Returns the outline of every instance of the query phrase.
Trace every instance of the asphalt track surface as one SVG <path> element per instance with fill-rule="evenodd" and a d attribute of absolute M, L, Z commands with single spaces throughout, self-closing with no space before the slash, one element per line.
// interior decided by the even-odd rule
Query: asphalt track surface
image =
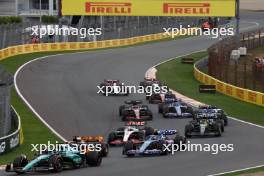
<path fill-rule="evenodd" d="M 97 94 L 97 85 L 106 78 L 113 79 L 119 79 L 129 85 L 139 85 L 139 81 L 142 80 L 147 69 L 153 65 L 171 58 L 207 48 L 216 41 L 205 37 L 194 37 L 180 40 L 148 44 L 140 46 L 134 46 L 126 48 L 112 49 L 74 54 L 68 54 L 57 56 L 53 56 L 40 60 L 35 61 L 25 66 L 18 75 L 17 80 L 17 84 L 22 94 L 26 99 L 48 124 L 49 124 L 60 134 L 67 139 L 71 139 L 73 135 L 102 135 L 106 136 L 112 130 L 123 125 L 118 114 L 118 108 L 126 99 L 144 99 L 144 95 L 134 94 L 127 97 L 105 97 Z M 115 176 L 124 175 L 129 176 L 136 175 L 149 176 L 172 175 L 189 176 L 193 175 L 200 176 L 264 164 L 264 142 L 263 138 L 264 134 L 264 130 L 232 120 L 230 120 L 230 124 L 221 138 L 200 138 L 190 139 L 191 143 L 212 144 L 234 144 L 235 151 L 231 152 L 221 152 L 217 155 L 213 155 L 209 152 L 179 152 L 174 155 L 155 157 L 145 157 L 129 158 L 122 156 L 120 147 L 111 148 L 109 157 L 104 159 L 101 167 L 66 171 L 52 175 L 79 176 Z M 163 119 L 157 112 L 157 105 L 151 105 L 154 115 L 154 120 L 147 125 L 162 129 L 179 129 L 182 133 L 188 119 Z M 263 24 L 264 14 L 262 13 L 252 14 L 248 12 L 242 15 L 243 20 Z M 249 26 L 256 27 L 252 23 L 244 22 L 240 26 L 247 30 Z M 39 175 L 47 175 L 44 173 L 40 173 Z M 2 171 L 0 175 L 5 175 Z"/>

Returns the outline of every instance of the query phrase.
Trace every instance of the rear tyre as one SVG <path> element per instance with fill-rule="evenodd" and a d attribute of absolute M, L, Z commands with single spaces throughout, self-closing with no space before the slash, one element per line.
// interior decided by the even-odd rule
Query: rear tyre
<path fill-rule="evenodd" d="M 127 155 L 128 157 L 132 157 L 136 155 L 132 154 L 130 154 L 126 153 L 130 150 L 133 150 L 133 142 L 131 141 L 127 141 L 127 144 L 126 142 L 123 148 L 123 155 Z"/>
<path fill-rule="evenodd" d="M 63 170 L 63 160 L 61 156 L 57 155 L 53 155 L 49 160 L 50 165 L 53 167 L 52 172 L 57 172 L 55 173 L 60 172 Z"/>
<path fill-rule="evenodd" d="M 185 128 L 185 134 L 186 138 L 191 138 L 191 134 L 190 134 L 192 130 L 192 126 L 189 124 L 190 125 L 186 125 Z"/>
<path fill-rule="evenodd" d="M 113 132 L 111 132 L 108 137 L 108 144 L 111 145 L 112 145 L 111 142 L 115 140 L 116 136 L 117 135 Z"/>
<path fill-rule="evenodd" d="M 159 104 L 158 107 L 158 113 L 163 113 L 163 104 Z"/>
<path fill-rule="evenodd" d="M 13 166 L 14 170 L 17 174 L 22 174 L 25 173 L 18 168 L 21 168 L 25 167 L 28 163 L 28 159 L 27 159 L 26 155 L 21 155 L 17 157 L 16 157 L 13 162 Z"/>
<path fill-rule="evenodd" d="M 93 167 L 100 166 L 102 161 L 102 158 L 98 152 L 94 151 L 89 151 L 91 152 L 86 153 L 86 162 L 88 165 Z"/>
<path fill-rule="evenodd" d="M 109 145 L 104 143 L 101 143 L 101 148 L 102 146 L 101 153 L 102 158 L 103 157 L 107 157 L 109 152 Z"/>
<path fill-rule="evenodd" d="M 145 130 L 145 134 L 146 136 L 153 135 L 155 133 L 155 129 L 151 127 L 147 127 L 147 126 L 143 129 Z"/>

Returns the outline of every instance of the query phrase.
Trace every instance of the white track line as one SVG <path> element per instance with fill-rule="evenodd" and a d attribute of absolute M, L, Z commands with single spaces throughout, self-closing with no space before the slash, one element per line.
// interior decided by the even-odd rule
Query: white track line
<path fill-rule="evenodd" d="M 259 168 L 264 167 L 264 165 L 260 165 L 258 166 L 250 167 L 242 169 L 236 170 L 225 172 L 215 174 L 209 175 L 207 176 L 218 176 L 226 174 L 234 173 L 237 172 L 244 171 L 252 169 L 256 169 Z"/>
<path fill-rule="evenodd" d="M 41 60 L 46 58 L 51 57 L 68 54 L 77 54 L 89 52 L 90 51 L 80 51 L 82 52 L 64 53 L 58 54 L 45 56 L 37 58 L 25 63 L 21 66 L 19 68 L 16 72 L 14 76 L 14 82 L 15 88 L 17 92 L 20 97 L 30 109 L 49 129 L 62 140 L 64 141 L 68 141 L 54 129 L 43 119 L 26 99 L 22 94 L 18 87 L 17 82 L 17 77 L 20 71 L 27 65 L 35 61 Z M 238 121 L 244 123 L 254 126 L 262 128 L 264 128 L 263 126 L 261 126 L 247 122 L 234 118 L 233 119 Z M 155 67 L 161 64 L 169 61 L 174 59 L 176 58 L 172 58 L 165 61 L 159 63 L 153 66 L 154 67 Z M 177 57 L 177 58 L 186 56 L 195 53 L 200 51 L 198 51 L 181 56 Z M 1 167 L 0 165 L 0 171 L 1 169 L 2 165 Z M 205 51 L 206 50 L 201 50 L 201 51 Z M 255 24 L 259 25 L 258 23 Z"/>
<path fill-rule="evenodd" d="M 264 167 L 264 165 L 257 165 L 259 166 L 250 167 L 236 170 L 224 172 L 210 175 L 207 176 L 217 176 L 225 174 L 239 172 L 239 171 L 243 171 L 247 170 L 252 169 L 263 167 Z M 171 61 L 175 59 L 178 59 L 182 57 L 185 57 L 192 54 L 199 52 L 205 51 L 206 50 L 202 50 L 194 52 L 188 54 L 182 55 L 175 58 L 171 58 L 165 61 L 163 61 L 155 65 L 148 69 L 149 70 L 150 70 L 157 67 L 158 66 L 167 62 Z M 242 123 L 256 127 L 264 129 L 264 126 L 263 126 L 249 122 L 238 119 L 234 117 L 230 117 L 230 115 L 228 118 L 238 122 Z M 145 78 L 147 76 L 148 70 L 145 74 Z M 202 103 L 200 102 L 196 101 L 198 102 L 196 103 Z M 222 95 L 225 96 L 227 95 Z"/>

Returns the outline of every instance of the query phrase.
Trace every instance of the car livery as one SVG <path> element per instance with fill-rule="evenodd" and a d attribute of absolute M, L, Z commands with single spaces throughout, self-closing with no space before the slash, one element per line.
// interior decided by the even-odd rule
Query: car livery
<path fill-rule="evenodd" d="M 176 97 L 172 92 L 168 92 L 164 94 L 160 93 L 155 93 L 150 96 L 149 97 L 148 99 L 150 104 L 157 104 L 165 102 L 165 100 L 170 98 L 172 99 L 176 99 Z"/>
<path fill-rule="evenodd" d="M 155 133 L 156 130 L 154 128 L 146 126 L 146 122 L 142 121 L 138 122 L 132 121 L 130 121 L 126 123 L 124 127 L 121 127 L 114 131 L 110 132 L 110 133 L 108 136 L 108 144 L 111 146 L 116 146 L 125 144 L 128 141 L 132 141 L 135 143 L 139 143 L 144 140 L 145 140 L 145 137 Z"/>
<path fill-rule="evenodd" d="M 103 91 L 103 95 L 127 95 L 125 96 L 129 95 L 129 92 L 125 85 L 118 80 L 106 79 L 105 78 L 104 82 L 102 82 L 99 86 Z"/>
<path fill-rule="evenodd" d="M 166 155 L 170 152 L 165 149 L 165 145 L 170 144 L 175 144 L 186 143 L 186 139 L 184 136 L 180 136 L 177 130 L 158 130 L 155 135 L 151 135 L 147 137 L 145 141 L 143 141 L 140 143 L 133 143 L 133 141 L 129 141 L 124 145 L 122 154 L 131 157 L 138 155 Z M 168 137 L 168 135 L 176 135 L 174 138 Z"/>
<path fill-rule="evenodd" d="M 100 144 L 101 148 L 101 151 L 98 153 L 103 157 L 107 157 L 109 152 L 109 146 L 108 144 L 104 142 L 104 137 L 102 136 L 74 136 L 73 138 L 73 142 L 80 144 L 86 143 L 87 144 L 94 144 L 92 145 Z"/>
<path fill-rule="evenodd" d="M 228 124 L 228 115 L 224 112 L 225 111 L 221 109 L 216 107 L 216 106 L 209 105 L 205 105 L 203 106 L 199 106 L 199 108 L 197 112 L 198 115 L 202 113 L 203 113 L 203 111 L 207 110 L 209 112 L 213 114 L 215 114 L 218 116 L 216 117 L 224 121 L 224 126 L 227 126 Z"/>
<path fill-rule="evenodd" d="M 153 119 L 153 115 L 151 111 L 148 107 L 147 105 L 142 105 L 142 101 L 138 100 L 134 100 L 130 101 L 125 101 L 125 105 L 120 106 L 119 109 L 119 114 L 122 118 L 122 121 L 129 121 L 134 120 L 139 121 L 137 120 L 142 120 L 146 121 L 147 120 L 151 120 Z"/>
<path fill-rule="evenodd" d="M 33 160 L 29 161 L 25 155 L 21 155 L 15 158 L 13 162 L 13 163 L 7 165 L 6 168 L 6 172 L 15 172 L 18 174 L 22 174 L 30 172 L 39 172 L 43 171 L 60 172 L 65 169 L 72 169 L 89 166 L 98 166 L 102 163 L 102 158 L 99 153 L 95 151 L 91 151 L 83 153 L 79 151 L 68 146 L 63 149 L 64 150 L 58 151 L 51 151 L 43 153 L 38 155 Z"/>

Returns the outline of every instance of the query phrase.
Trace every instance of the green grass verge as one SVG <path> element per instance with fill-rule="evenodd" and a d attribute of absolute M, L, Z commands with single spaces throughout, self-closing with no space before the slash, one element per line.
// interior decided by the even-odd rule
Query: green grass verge
<path fill-rule="evenodd" d="M 223 109 L 231 116 L 243 120 L 257 124 L 264 125 L 264 120 L 263 116 L 264 112 L 264 108 L 259 106 L 237 100 L 233 98 L 219 93 L 213 94 L 200 94 L 197 87 L 201 84 L 193 77 L 193 66 L 186 64 L 182 64 L 180 59 L 176 59 L 165 63 L 157 67 L 158 71 L 157 74 L 157 78 L 166 83 L 169 87 L 186 96 L 207 104 L 215 105 Z M 194 58 L 196 62 L 197 61 L 207 56 L 207 52 L 200 52 L 193 54 L 186 56 Z M 264 166 L 263 168 L 253 169 L 248 171 L 244 171 L 240 173 L 226 174 L 229 176 L 239 175 L 243 173 L 248 173 L 264 171 Z"/>
<path fill-rule="evenodd" d="M 157 77 L 164 82 L 171 88 L 186 96 L 207 104 L 212 104 L 224 109 L 230 116 L 234 117 L 250 122 L 262 125 L 264 125 L 264 120 L 263 116 L 264 112 L 264 108 L 253 104 L 247 103 L 219 93 L 213 94 L 202 94 L 198 92 L 198 86 L 201 84 L 193 77 L 193 66 L 186 64 L 181 64 L 180 59 L 176 59 L 171 61 L 170 61 L 159 66 L 158 67 Z M 198 52 L 187 57 L 193 57 L 197 61 L 203 58 L 208 54 L 205 52 Z"/>
<path fill-rule="evenodd" d="M 52 142 L 60 141 L 60 139 L 47 128 L 29 109 L 20 98 L 14 89 L 12 91 L 12 104 L 20 116 L 21 120 L 24 137 L 24 142 L 21 146 L 6 154 L 0 155 L 0 165 L 13 161 L 16 155 L 25 154 L 30 158 L 34 157 L 34 153 L 30 151 L 32 150 L 31 144 L 46 144 L 48 140 Z M 50 52 L 43 52 L 26 54 L 14 56 L 8 58 L 1 61 L 0 62 L 8 72 L 14 74 L 19 67 L 25 63 L 36 58 L 51 55 L 62 53 L 70 53 L 83 51 L 87 51 L 89 50 L 82 50 L 78 51 L 72 51 Z M 153 41 L 145 42 L 133 45 L 132 46 L 138 46 L 158 42 L 162 42 L 175 40 L 182 39 L 189 37 L 190 36 L 180 36 L 173 39 L 169 38 Z M 95 49 L 88 51 L 100 50 L 106 50 L 104 49 Z M 117 47 L 122 48 L 131 47 L 131 44 L 130 46 Z M 111 47 L 106 49 L 112 49 Z"/>

